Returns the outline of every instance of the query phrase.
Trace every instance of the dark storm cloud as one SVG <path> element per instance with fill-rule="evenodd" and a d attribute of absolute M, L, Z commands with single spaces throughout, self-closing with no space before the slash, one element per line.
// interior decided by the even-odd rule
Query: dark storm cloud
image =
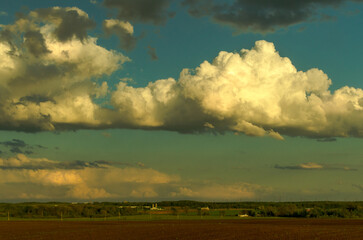
<path fill-rule="evenodd" d="M 110 0 L 104 0 L 104 5 L 109 8 L 117 8 L 118 12 L 118 19 L 144 23 L 151 23 L 156 25 L 160 25 L 165 23 L 169 17 L 173 17 L 174 13 L 168 11 L 170 4 L 171 0 Z"/>
<path fill-rule="evenodd" d="M 59 41 L 64 42 L 70 40 L 74 37 L 82 41 L 86 39 L 88 30 L 93 28 L 97 25 L 93 20 L 89 19 L 87 15 L 81 13 L 75 9 L 67 8 L 45 8 L 43 9 L 39 9 L 35 11 L 37 13 L 39 18 L 44 20 L 51 21 L 57 17 L 60 21 L 60 22 L 54 32 L 55 35 Z"/>
<path fill-rule="evenodd" d="M 156 49 L 150 46 L 148 46 L 148 53 L 153 61 L 158 60 L 158 57 L 156 53 Z"/>
<path fill-rule="evenodd" d="M 267 32 L 272 32 L 282 27 L 285 27 L 307 21 L 326 20 L 332 17 L 328 15 L 319 13 L 319 9 L 326 7 L 332 7 L 336 8 L 347 2 L 352 2 L 361 3 L 363 0 L 297 0 L 293 1 L 279 0 L 234 0 L 232 4 L 222 3 L 218 1 L 204 0 L 183 0 L 182 5 L 188 7 L 188 11 L 192 16 L 197 17 L 209 16 L 213 21 L 224 24 L 230 25 L 238 31 Z"/>
<path fill-rule="evenodd" d="M 45 42 L 45 40 L 42 34 L 38 31 L 29 31 L 25 33 L 24 38 L 25 38 L 24 45 L 33 56 L 38 57 L 42 55 L 50 52 L 47 48 Z"/>
<path fill-rule="evenodd" d="M 324 164 L 314 163 L 308 162 L 310 163 L 305 163 L 296 165 L 286 166 L 277 165 L 277 163 L 274 167 L 275 169 L 286 170 L 334 170 L 353 171 L 357 171 L 357 169 L 348 167 L 346 166 L 342 166 L 338 164 L 335 165 L 331 164 Z"/>

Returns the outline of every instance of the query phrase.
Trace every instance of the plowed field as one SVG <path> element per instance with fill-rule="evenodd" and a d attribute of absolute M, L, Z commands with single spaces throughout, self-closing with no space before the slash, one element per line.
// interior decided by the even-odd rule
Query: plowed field
<path fill-rule="evenodd" d="M 271 240 L 278 239 L 325 239 L 334 240 L 355 239 L 359 240 L 363 239 L 363 220 L 325 219 L 242 219 L 238 220 L 217 220 L 147 221 L 51 221 L 12 221 L 8 222 L 4 221 L 0 222 L 0 240 L 11 240 L 15 239 L 24 240 L 30 239 L 43 240 L 41 239 L 54 240 L 63 239 L 71 240 L 83 239 L 81 240 L 124 239 L 130 240 L 137 239 L 146 239 L 150 240 L 163 239 L 196 239 L 194 240 L 213 239 L 267 239 Z"/>

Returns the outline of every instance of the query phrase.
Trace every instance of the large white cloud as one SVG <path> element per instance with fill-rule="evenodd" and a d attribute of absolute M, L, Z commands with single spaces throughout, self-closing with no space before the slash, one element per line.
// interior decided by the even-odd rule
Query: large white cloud
<path fill-rule="evenodd" d="M 254 136 L 260 136 L 269 135 L 278 139 L 282 139 L 281 134 L 297 136 L 322 137 L 341 136 L 363 136 L 363 125 L 361 120 L 363 116 L 363 91 L 359 89 L 344 87 L 331 93 L 329 89 L 331 81 L 325 73 L 318 69 L 311 69 L 305 72 L 297 70 L 288 58 L 280 56 L 273 44 L 265 41 L 258 41 L 252 50 L 243 49 L 238 53 L 221 52 L 211 63 L 206 61 L 194 70 L 185 69 L 181 72 L 179 80 L 170 79 L 160 80 L 150 84 L 144 88 L 135 88 L 128 86 L 124 83 L 120 83 L 117 90 L 112 94 L 112 102 L 123 117 L 127 113 L 129 123 L 141 127 L 152 127 L 190 132 L 195 131 L 202 131 L 207 127 L 216 131 L 232 131 Z"/>

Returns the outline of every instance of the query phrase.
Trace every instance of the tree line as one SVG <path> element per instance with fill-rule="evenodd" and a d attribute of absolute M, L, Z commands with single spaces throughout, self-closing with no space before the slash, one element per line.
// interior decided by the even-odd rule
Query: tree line
<path fill-rule="evenodd" d="M 236 210 L 241 214 L 245 214 L 252 217 L 294 217 L 313 218 L 326 217 L 349 218 L 363 218 L 363 202 L 301 202 L 210 202 L 188 201 L 163 201 L 158 203 L 158 207 L 170 209 L 172 215 L 183 214 L 188 215 L 193 209 L 201 215 L 208 215 L 212 212 L 219 211 L 220 215 L 224 216 L 226 210 Z M 148 202 L 105 202 L 83 203 L 68 203 L 50 202 L 48 203 L 0 203 L 0 217 L 37 218 L 96 218 L 124 216 L 131 215 L 146 214 L 150 213 L 150 206 L 154 203 Z M 201 211 L 201 210 L 209 207 L 210 211 Z"/>

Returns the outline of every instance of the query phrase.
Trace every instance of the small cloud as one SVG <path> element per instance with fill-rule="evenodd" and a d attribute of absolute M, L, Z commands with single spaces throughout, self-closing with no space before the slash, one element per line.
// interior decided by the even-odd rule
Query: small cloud
<path fill-rule="evenodd" d="M 338 164 L 330 164 L 332 165 L 326 164 L 322 164 L 310 162 L 306 163 L 304 163 L 296 165 L 286 166 L 275 165 L 274 168 L 278 169 L 287 170 L 334 170 L 353 171 L 357 171 L 357 169 L 346 166 L 342 166 Z"/>
<path fill-rule="evenodd" d="M 157 25 L 161 25 L 165 24 L 168 19 L 174 17 L 175 13 L 169 11 L 171 0 L 156 0 L 152 1 L 148 0 L 124 0 L 120 1 L 110 0 L 104 0 L 103 4 L 107 7 L 113 9 L 118 9 L 118 18 L 124 20 L 136 22 L 141 23 L 151 23 Z"/>
<path fill-rule="evenodd" d="M 148 53 L 153 61 L 159 60 L 158 59 L 158 57 L 156 53 L 156 49 L 150 46 L 148 46 Z"/>
<path fill-rule="evenodd" d="M 8 16 L 8 13 L 3 11 L 0 11 L 0 16 Z"/>
<path fill-rule="evenodd" d="M 99 3 L 95 0 L 90 0 L 90 3 L 92 4 L 96 4 Z"/>
<path fill-rule="evenodd" d="M 103 29 L 106 34 L 106 36 L 109 36 L 113 34 L 117 35 L 120 41 L 120 47 L 123 49 L 128 51 L 134 49 L 136 45 L 137 41 L 137 39 L 134 35 L 134 28 L 132 24 L 130 22 L 126 21 L 121 21 L 117 19 L 105 19 L 103 23 Z"/>
<path fill-rule="evenodd" d="M 335 16 L 324 14 L 320 10 L 325 8 L 332 7 L 338 8 L 344 4 L 347 1 L 343 0 L 329 1 L 323 0 L 301 1 L 289 1 L 288 4 L 283 1 L 273 1 L 269 0 L 249 1 L 244 0 L 218 1 L 196 0 L 183 0 L 181 5 L 187 7 L 190 15 L 194 17 L 207 17 L 213 22 L 229 26 L 235 29 L 237 33 L 246 32 L 254 32 L 263 33 L 274 32 L 279 29 L 284 28 L 305 22 L 335 20 Z"/>

